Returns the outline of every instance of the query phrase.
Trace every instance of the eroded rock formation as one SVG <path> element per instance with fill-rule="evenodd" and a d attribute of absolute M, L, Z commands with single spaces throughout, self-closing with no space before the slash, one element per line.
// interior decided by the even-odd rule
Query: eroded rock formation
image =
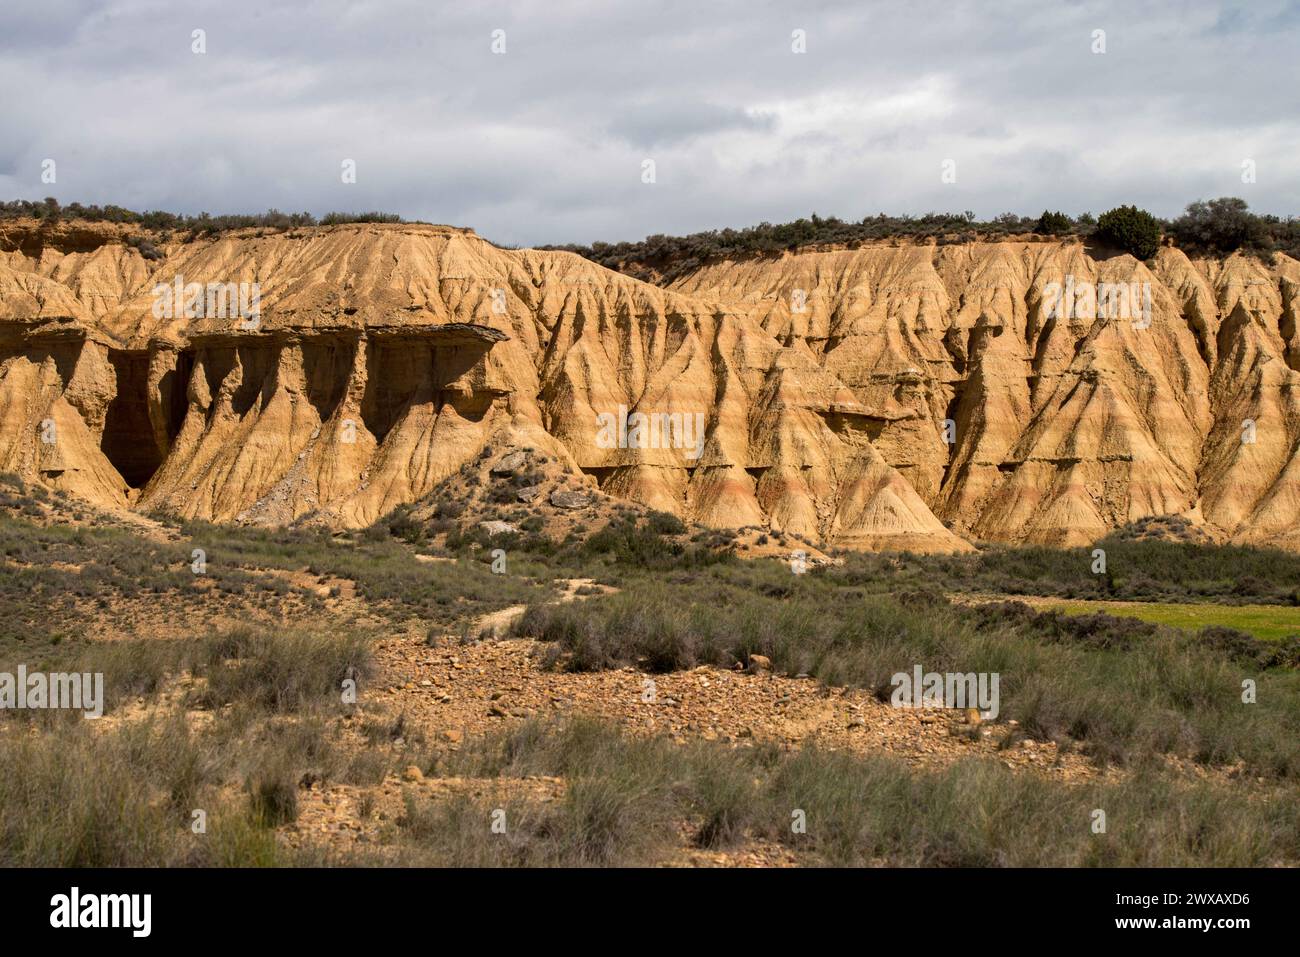
<path fill-rule="evenodd" d="M 161 259 L 143 259 L 121 226 L 0 223 L 0 468 L 65 489 L 100 505 L 219 520 L 365 525 L 399 504 L 420 499 L 487 446 L 540 448 L 605 491 L 712 526 L 770 526 L 815 541 L 850 547 L 961 551 L 970 539 L 1082 544 L 1139 517 L 1182 513 L 1220 537 L 1300 547 L 1298 262 L 1196 261 L 1164 248 L 1150 268 L 1124 255 L 1098 262 L 1077 244 L 1012 243 L 813 252 L 702 267 L 664 289 L 609 271 L 566 252 L 498 249 L 467 230 L 419 225 L 346 225 L 259 236 L 254 231 L 160 245 Z M 1150 322 L 1053 310 L 1046 289 L 1064 283 L 1147 284 Z M 254 289 L 257 314 L 231 308 Z"/>
<path fill-rule="evenodd" d="M 1294 547 L 1300 543 L 1297 502 L 1297 367 L 1296 294 L 1300 263 L 1280 255 L 1271 265 L 1241 255 L 1193 262 L 1175 248 L 1162 248 L 1150 268 L 1128 256 L 1093 260 L 1078 243 L 999 243 L 791 254 L 779 259 L 707 266 L 673 284 L 684 292 L 749 304 L 763 328 L 786 343 L 801 343 L 867 407 L 870 441 L 950 527 L 977 539 L 1082 545 L 1143 516 L 1182 514 L 1232 540 Z M 1089 289 L 1128 288 L 1150 296 L 1129 308 L 1066 308 L 1046 291 L 1068 285 Z"/>

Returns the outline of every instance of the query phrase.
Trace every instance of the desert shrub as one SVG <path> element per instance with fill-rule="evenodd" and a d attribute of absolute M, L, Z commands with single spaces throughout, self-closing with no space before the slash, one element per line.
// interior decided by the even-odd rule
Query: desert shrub
<path fill-rule="evenodd" d="M 439 804 L 410 796 L 397 838 L 413 862 L 487 866 L 532 865 L 646 864 L 675 853 L 674 831 L 688 833 L 699 847 L 723 848 L 747 836 L 781 843 L 802 863 L 865 866 L 1182 866 L 1211 863 L 1227 866 L 1263 866 L 1294 862 L 1300 854 L 1300 806 L 1293 790 L 1261 789 L 1241 782 L 1187 781 L 1153 768 L 1120 777 L 1066 784 L 1047 775 L 1015 773 L 996 760 L 973 757 L 940 769 L 918 769 L 893 756 L 861 756 L 806 747 L 787 752 L 769 746 L 737 747 L 702 741 L 675 747 L 664 738 L 630 735 L 613 725 L 579 718 L 560 722 L 535 722 L 470 742 L 436 769 L 442 775 L 514 779 L 531 775 L 561 776 L 573 793 L 557 803 L 466 796 Z M 480 838 L 483 823 L 497 806 L 506 809 L 509 831 L 490 842 Z M 1103 838 L 1078 825 L 1097 807 L 1106 807 L 1111 828 Z M 807 830 L 791 829 L 792 808 L 805 812 Z"/>
<path fill-rule="evenodd" d="M 1269 595 L 1273 589 L 1270 583 L 1249 575 L 1238 578 L 1232 585 L 1232 593 L 1239 596 L 1253 598 L 1259 598 Z"/>
<path fill-rule="evenodd" d="M 448 499 L 439 502 L 436 508 L 436 513 L 439 518 L 455 519 L 460 517 L 464 513 L 466 506 L 463 501 L 452 499 Z"/>
<path fill-rule="evenodd" d="M 766 835 L 835 865 L 991 866 L 1187 866 L 1199 861 L 1232 862 L 1237 866 L 1282 862 L 1300 850 L 1300 821 L 1294 801 L 1250 801 L 1226 785 L 1177 782 L 1172 776 L 1148 771 L 1115 781 L 1064 786 L 1040 775 L 1016 774 L 992 761 L 966 760 L 935 771 L 908 772 L 897 758 L 885 757 L 857 758 L 805 749 L 780 762 L 762 797 L 759 815 Z M 1105 807 L 1112 826 L 1103 840 L 1075 824 L 1097 807 Z M 790 807 L 800 807 L 818 826 L 796 836 L 788 825 Z M 1250 819 L 1223 819 L 1230 808 Z"/>
<path fill-rule="evenodd" d="M 447 756 L 437 772 L 457 776 L 517 777 L 531 775 L 562 776 L 567 784 L 561 801 L 546 806 L 495 798 L 486 802 L 466 797 L 434 803 L 408 796 L 405 813 L 398 822 L 400 836 L 434 861 L 452 866 L 596 866 L 645 864 L 676 838 L 674 825 L 685 809 L 677 783 L 687 767 L 678 748 L 665 738 L 628 738 L 616 726 L 578 717 L 559 726 L 532 721 L 504 733 L 470 741 L 460 753 Z M 501 840 L 483 841 L 477 835 L 477 826 L 498 806 L 504 809 L 510 825 Z"/>
<path fill-rule="evenodd" d="M 1246 201 L 1233 197 L 1224 197 L 1207 201 L 1198 201 L 1187 205 L 1185 213 L 1171 224 L 1170 231 L 1181 248 L 1226 253 L 1242 248 L 1265 248 L 1271 246 L 1268 225 L 1263 218 L 1250 213 Z"/>
<path fill-rule="evenodd" d="M 319 866 L 322 862 L 314 857 L 308 849 L 289 853 L 278 842 L 275 831 L 264 826 L 260 820 L 242 808 L 237 810 L 233 808 L 214 814 L 204 840 L 191 847 L 183 862 L 186 866 L 231 868 L 240 867 L 282 867 L 300 863 L 307 866 Z"/>
<path fill-rule="evenodd" d="M 320 634 L 305 628 L 271 628 L 247 626 L 214 631 L 194 640 L 151 638 L 61 644 L 28 662 L 32 670 L 85 672 L 104 675 L 105 713 L 139 696 L 156 696 L 169 678 L 187 671 L 206 680 L 203 688 L 196 693 L 196 704 L 213 707 L 234 703 L 287 714 L 322 701 L 337 701 L 344 676 L 360 681 L 372 671 L 368 635 L 345 628 Z M 31 719 L 54 720 L 60 711 L 13 710 L 11 715 Z"/>
<path fill-rule="evenodd" d="M 580 559 L 604 555 L 623 565 L 641 569 L 674 570 L 695 568 L 732 560 L 734 555 L 729 543 L 714 540 L 686 545 L 666 536 L 678 533 L 664 530 L 674 528 L 681 524 L 674 516 L 667 516 L 667 520 L 638 523 L 635 518 L 616 518 L 584 540 L 575 557 Z"/>
<path fill-rule="evenodd" d="M 188 767 L 199 761 L 192 753 L 200 744 L 175 721 L 151 719 L 100 735 L 85 722 L 63 723 L 39 735 L 5 735 L 0 738 L 0 865 L 13 866 L 107 867 L 122 866 L 152 866 L 179 862 L 187 829 L 167 795 L 186 794 L 184 787 L 170 788 L 176 763 Z"/>
<path fill-rule="evenodd" d="M 1078 615 L 1067 614 L 1056 610 L 1036 612 L 1023 602 L 1002 602 L 978 605 L 974 611 L 978 629 L 987 630 L 1010 626 L 1030 628 L 1045 640 L 1077 644 L 1102 650 L 1130 649 L 1138 642 L 1154 635 L 1158 629 L 1156 625 L 1133 618 L 1113 616 L 1102 612 Z"/>
<path fill-rule="evenodd" d="M 1034 232 L 1041 235 L 1066 235 L 1074 232 L 1074 221 L 1067 215 L 1060 212 L 1050 212 L 1045 209 L 1034 228 Z"/>
<path fill-rule="evenodd" d="M 152 230 L 181 230 L 187 232 L 187 239 L 220 234 L 235 229 L 263 229 L 286 230 L 317 225 L 317 219 L 309 212 L 285 213 L 273 208 L 259 214 L 229 214 L 213 215 L 205 212 L 195 215 L 182 215 L 158 210 L 137 212 L 114 205 L 83 204 L 76 202 L 63 206 L 52 196 L 40 201 L 20 200 L 0 203 L 0 219 L 32 217 L 49 222 L 76 219 L 101 222 L 134 223 Z M 333 212 L 326 214 L 320 221 L 321 226 L 345 223 L 399 223 L 404 221 L 399 215 L 372 211 L 359 213 Z"/>
<path fill-rule="evenodd" d="M 249 798 L 249 810 L 254 820 L 262 827 L 274 827 L 296 820 L 298 813 L 297 784 L 291 776 L 285 773 L 264 773 L 247 781 L 246 788 Z"/>
<path fill-rule="evenodd" d="M 1205 601 L 1228 604 L 1255 603 L 1292 605 L 1300 584 L 1300 555 L 1274 549 L 1143 539 L 1117 533 L 1095 544 L 1107 554 L 1107 574 L 1093 574 L 1092 548 L 990 547 L 969 556 L 880 556 L 858 553 L 843 554 L 843 565 L 817 572 L 839 584 L 864 586 L 876 590 L 921 587 L 924 582 L 943 581 L 949 590 L 1088 599 L 1103 598 L 1170 602 Z"/>
<path fill-rule="evenodd" d="M 670 513 L 659 511 L 653 511 L 648 514 L 646 521 L 648 528 L 653 532 L 660 535 L 679 535 L 686 533 L 686 527 L 680 518 Z"/>
<path fill-rule="evenodd" d="M 380 520 L 387 529 L 389 534 L 410 544 L 421 544 L 427 539 L 428 531 L 424 524 L 412 518 L 413 505 L 401 505 L 384 518 Z"/>
<path fill-rule="evenodd" d="M 1141 260 L 1150 259 L 1158 250 L 1161 234 L 1160 224 L 1151 214 L 1134 206 L 1121 206 L 1103 213 L 1099 218 L 1094 236 L 1102 242 L 1131 254 Z"/>
<path fill-rule="evenodd" d="M 259 706 L 275 712 L 292 712 L 312 703 L 339 698 L 344 678 L 359 681 L 371 672 L 372 663 L 368 636 L 347 630 L 325 634 L 299 629 L 270 629 L 243 627 L 212 634 L 203 643 L 192 670 L 208 680 L 201 699 L 210 706 L 238 703 L 242 706 Z"/>
<path fill-rule="evenodd" d="M 164 254 L 148 238 L 139 235 L 127 236 L 124 241 L 126 245 L 136 249 L 145 260 L 156 261 L 164 258 Z"/>
<path fill-rule="evenodd" d="M 321 757 L 308 741 L 321 738 L 318 726 L 305 731 L 299 724 L 282 725 L 260 747 L 256 742 L 266 730 L 246 711 L 193 726 L 182 711 L 156 714 L 106 727 L 83 721 L 54 724 L 39 734 L 0 734 L 0 866 L 90 867 L 267 866 L 315 862 L 310 855 L 280 850 L 267 824 L 292 820 L 297 799 L 295 783 L 301 766 Z M 196 835 L 190 830 L 195 807 L 209 810 L 207 834 Z M 229 801 L 224 795 L 242 776 L 248 792 L 248 803 Z M 246 775 L 239 767 L 251 759 Z"/>
<path fill-rule="evenodd" d="M 404 221 L 400 215 L 373 211 L 359 213 L 331 212 L 324 215 L 320 220 L 320 225 L 325 226 L 352 223 L 400 223 Z"/>
<path fill-rule="evenodd" d="M 504 482 L 493 485 L 489 490 L 486 496 L 487 503 L 501 505 L 515 502 L 517 499 L 517 489 L 512 485 Z"/>
<path fill-rule="evenodd" d="M 817 245 L 843 245 L 854 248 L 862 243 L 895 238 L 971 241 L 980 237 L 993 239 L 1032 232 L 1036 220 L 1007 213 L 985 222 L 976 221 L 973 211 L 958 213 L 928 213 L 918 216 L 869 215 L 857 222 L 812 214 L 783 224 L 762 223 L 741 229 L 727 228 L 680 236 L 652 235 L 639 242 L 595 243 L 589 246 L 572 245 L 545 247 L 573 252 L 606 266 L 642 278 L 669 281 L 707 262 L 721 258 L 746 258 Z"/>
<path fill-rule="evenodd" d="M 1199 630 L 1193 639 L 1196 644 L 1234 661 L 1263 669 L 1274 668 L 1300 668 L 1300 636 L 1292 636 L 1276 641 L 1266 641 L 1244 632 L 1224 626 L 1208 626 Z"/>

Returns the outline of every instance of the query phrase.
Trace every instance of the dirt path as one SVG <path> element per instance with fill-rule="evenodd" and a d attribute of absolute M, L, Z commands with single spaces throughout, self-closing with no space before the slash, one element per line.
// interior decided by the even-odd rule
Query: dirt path
<path fill-rule="evenodd" d="M 475 620 L 469 633 L 483 639 L 498 639 L 504 637 L 513 625 L 526 611 L 527 605 L 515 605 L 482 616 Z M 559 604 L 593 596 L 577 594 L 582 587 L 600 589 L 600 593 L 611 593 L 617 590 L 610 586 L 598 585 L 592 578 L 577 578 L 575 579 L 556 579 L 556 583 L 563 583 L 566 589 L 557 600 Z"/>

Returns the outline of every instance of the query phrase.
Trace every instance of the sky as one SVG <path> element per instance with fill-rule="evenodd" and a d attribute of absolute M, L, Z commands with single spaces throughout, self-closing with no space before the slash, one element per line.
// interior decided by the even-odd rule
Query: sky
<path fill-rule="evenodd" d="M 471 227 L 494 242 L 513 245 L 625 240 L 821 215 L 845 218 L 972 210 L 982 220 L 1007 211 L 1034 216 L 1046 208 L 1077 214 L 1131 202 L 1169 218 L 1195 199 L 1241 195 L 1256 212 L 1300 215 L 1300 3 L 1250 2 L 837 2 L 421 0 L 0 0 L 0 197 L 106 204 L 187 213 L 384 210 L 412 219 Z"/>

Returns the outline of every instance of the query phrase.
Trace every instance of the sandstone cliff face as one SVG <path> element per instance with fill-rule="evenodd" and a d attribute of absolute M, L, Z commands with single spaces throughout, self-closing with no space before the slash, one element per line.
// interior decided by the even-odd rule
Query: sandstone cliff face
<path fill-rule="evenodd" d="M 607 492 L 717 527 L 764 526 L 847 547 L 966 550 L 966 538 L 1078 544 L 1141 516 L 1184 512 L 1224 537 L 1297 546 L 1300 335 L 1294 322 L 1300 263 L 1192 262 L 1164 249 L 1150 270 L 1126 256 L 1095 262 L 1079 246 L 1042 243 L 864 249 L 708 266 L 664 289 L 606 270 L 569 253 L 498 249 L 466 230 L 432 226 L 350 225 L 263 236 L 247 233 L 161 246 L 161 260 L 144 260 L 112 226 L 17 224 L 0 227 L 0 466 L 103 504 L 213 519 L 282 523 L 303 519 L 356 527 L 423 496 L 489 445 L 537 447 Z M 1050 315 L 1043 289 L 1069 276 L 1074 282 L 1149 283 L 1151 322 Z M 255 317 L 228 308 L 255 283 Z M 159 294 L 193 284 L 201 293 L 187 314 L 186 297 Z"/>
<path fill-rule="evenodd" d="M 957 531 L 979 539 L 1069 545 L 1092 542 L 1113 528 L 1148 515 L 1185 514 L 1223 539 L 1294 547 L 1300 542 L 1297 503 L 1297 367 L 1296 293 L 1300 264 L 1281 255 L 1272 266 L 1236 254 L 1225 261 L 1191 261 L 1176 249 L 1163 248 L 1150 268 L 1126 255 L 1095 261 L 1078 244 L 1003 243 L 790 254 L 779 259 L 707 266 L 674 283 L 673 288 L 747 305 L 764 329 L 783 341 L 804 343 L 822 367 L 845 383 L 866 410 L 871 442 L 912 484 L 935 513 Z M 1149 296 L 1149 308 L 1095 307 L 1081 300 L 1072 311 L 1050 293 L 1054 285 L 1095 290 L 1125 288 Z"/>

